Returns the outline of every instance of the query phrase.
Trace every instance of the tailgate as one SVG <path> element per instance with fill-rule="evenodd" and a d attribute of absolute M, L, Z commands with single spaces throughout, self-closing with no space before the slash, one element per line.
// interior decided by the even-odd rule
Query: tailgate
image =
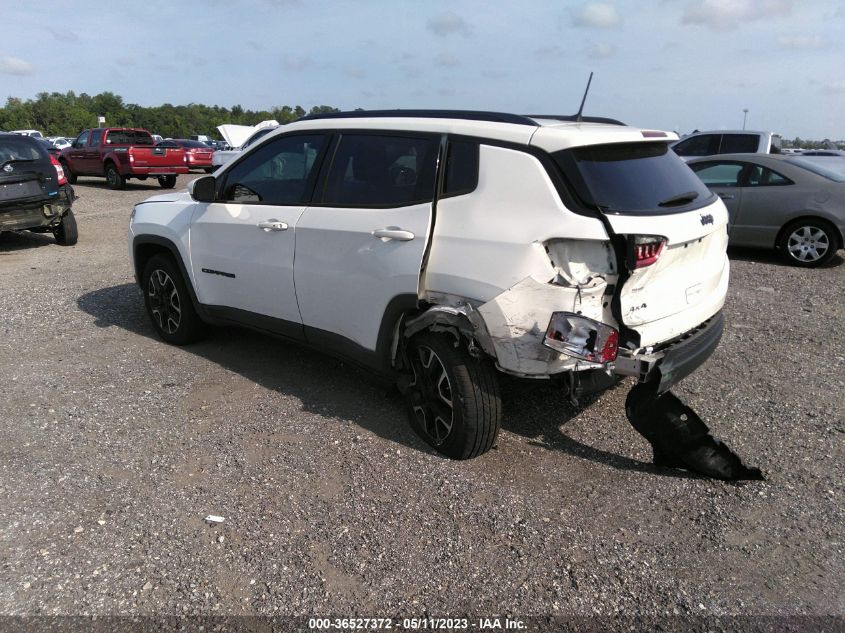
<path fill-rule="evenodd" d="M 148 147 L 132 146 L 129 151 L 135 166 L 142 167 L 178 167 L 185 165 L 185 154 L 184 149 L 171 147 Z"/>
<path fill-rule="evenodd" d="M 727 242 L 727 211 L 719 198 L 710 205 L 694 211 L 666 216 L 607 216 L 615 233 L 631 238 L 635 236 L 657 236 L 665 238 L 665 244 L 657 260 L 651 265 L 634 269 L 619 291 L 621 313 L 624 324 L 640 334 L 642 346 L 653 345 L 676 337 L 694 328 L 720 310 L 724 302 L 729 274 L 729 262 L 726 254 Z"/>

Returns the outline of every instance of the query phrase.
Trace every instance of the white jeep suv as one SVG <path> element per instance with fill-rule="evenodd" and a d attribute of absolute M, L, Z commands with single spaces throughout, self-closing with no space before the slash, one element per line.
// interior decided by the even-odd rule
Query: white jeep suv
<path fill-rule="evenodd" d="M 214 175 L 193 181 L 186 192 L 154 196 L 133 208 L 129 230 L 130 257 L 154 327 L 166 342 L 185 345 L 201 335 L 203 324 L 238 324 L 293 340 L 353 361 L 395 381 L 407 399 L 411 424 L 428 443 L 451 458 L 470 458 L 493 446 L 502 416 L 497 372 L 533 379 L 559 379 L 571 395 L 608 388 L 622 376 L 634 376 L 661 394 L 704 362 L 719 342 L 729 273 L 725 206 L 669 148 L 675 134 L 629 127 L 611 119 L 515 115 L 484 112 L 396 110 L 316 115 L 278 128 Z"/>

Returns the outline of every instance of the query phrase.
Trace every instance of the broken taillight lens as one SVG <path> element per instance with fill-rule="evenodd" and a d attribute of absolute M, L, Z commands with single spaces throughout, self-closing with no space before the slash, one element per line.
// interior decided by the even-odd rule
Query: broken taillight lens
<path fill-rule="evenodd" d="M 51 153 L 50 157 L 51 163 L 54 167 L 56 171 L 57 175 L 57 184 L 60 186 L 66 184 L 67 180 L 62 167 L 59 161 Z"/>
<path fill-rule="evenodd" d="M 576 358 L 596 363 L 606 363 L 616 359 L 618 350 L 619 338 L 617 330 L 610 326 L 577 314 L 565 312 L 554 312 L 549 323 L 543 343 L 547 347 Z"/>
<path fill-rule="evenodd" d="M 634 236 L 631 240 L 632 269 L 642 268 L 655 263 L 661 254 L 666 242 L 665 238 L 652 236 Z"/>

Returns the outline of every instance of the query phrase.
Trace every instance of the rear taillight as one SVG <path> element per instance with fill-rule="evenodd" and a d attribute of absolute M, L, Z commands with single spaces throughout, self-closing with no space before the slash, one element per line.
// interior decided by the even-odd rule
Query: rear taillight
<path fill-rule="evenodd" d="M 63 185 L 67 183 L 67 180 L 62 167 L 58 160 L 51 153 L 50 159 L 56 171 L 57 175 L 57 181 L 58 185 Z"/>
<path fill-rule="evenodd" d="M 616 359 L 618 350 L 619 338 L 617 330 L 606 324 L 573 313 L 563 312 L 554 312 L 549 323 L 543 343 L 545 346 L 578 359 L 596 363 L 606 363 Z"/>
<path fill-rule="evenodd" d="M 665 238 L 653 236 L 635 236 L 630 239 L 631 268 L 634 269 L 645 267 L 655 263 L 661 254 L 666 242 Z"/>

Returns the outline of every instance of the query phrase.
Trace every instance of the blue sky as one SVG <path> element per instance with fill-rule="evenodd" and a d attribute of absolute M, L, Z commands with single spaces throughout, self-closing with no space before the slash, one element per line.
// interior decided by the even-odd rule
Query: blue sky
<path fill-rule="evenodd" d="M 592 2 L 433 0 L 418 2 L 399 0 L 146 0 L 142 2 L 37 1 L 0 0 L 0 100 L 10 96 L 29 98 L 42 91 L 113 92 L 142 105 L 201 103 L 257 109 L 281 105 L 330 105 L 342 108 L 466 108 L 528 113 L 572 113 L 577 109 L 589 71 L 596 73 L 586 108 L 588 114 L 611 116 L 635 125 L 681 131 L 742 127 L 743 109 L 748 108 L 748 128 L 778 131 L 788 137 L 845 139 L 845 69 L 842 40 L 845 29 L 845 1 L 805 0 L 657 0 Z"/>

